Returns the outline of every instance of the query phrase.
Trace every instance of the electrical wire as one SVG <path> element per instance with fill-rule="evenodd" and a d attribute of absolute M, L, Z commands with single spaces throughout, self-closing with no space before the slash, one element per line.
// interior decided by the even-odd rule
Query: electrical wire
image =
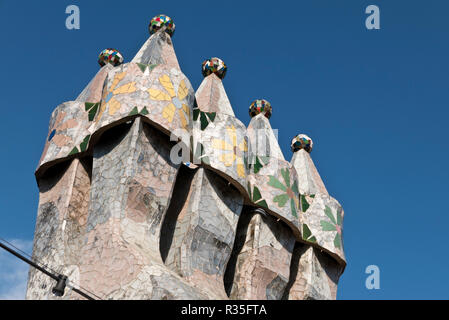
<path fill-rule="evenodd" d="M 4 249 L 23 261 L 42 272 L 54 280 L 58 281 L 60 280 L 59 273 L 55 272 L 54 270 L 38 261 L 33 261 L 33 259 L 29 254 L 18 248 L 9 242 L 4 239 L 0 237 L 0 247 Z M 71 289 L 87 299 L 92 300 L 96 300 L 82 291 L 86 291 L 100 300 L 102 300 L 102 298 L 88 290 L 78 285 L 76 286 L 80 289 L 75 288 L 75 286 L 71 285 Z M 2 242 L 6 243 L 10 246 L 16 249 L 16 251 L 4 244 Z M 24 255 L 25 255 L 31 258 L 29 259 L 23 256 Z M 66 280 L 66 285 L 67 282 L 72 283 L 71 281 Z M 18 251 L 24 254 L 23 255 L 19 254 Z M 50 268 L 50 271 L 46 270 Z"/>
<path fill-rule="evenodd" d="M 29 259 L 38 264 L 42 267 L 44 267 L 48 269 L 54 273 L 57 274 L 59 273 L 57 272 L 48 265 L 41 262 L 37 259 L 32 257 L 31 255 L 24 251 L 19 248 L 7 240 L 0 237 L 0 241 L 2 241 L 6 243 L 11 247 L 12 247 L 21 253 L 29 258 Z"/>
<path fill-rule="evenodd" d="M 71 287 L 74 292 L 76 288 L 74 287 L 77 287 L 97 298 L 99 300 L 104 300 L 103 298 L 97 295 L 91 291 L 85 288 L 73 283 L 72 281 L 68 280 L 67 279 L 67 284 Z"/>
<path fill-rule="evenodd" d="M 32 259 L 34 258 L 31 255 L 17 247 L 15 245 L 8 241 L 0 237 L 0 241 L 7 243 L 7 244 L 31 259 L 34 262 L 41 265 L 41 267 L 44 267 L 56 274 L 60 274 L 57 272 L 49 266 L 48 265 L 43 263 L 36 258 Z M 102 298 L 85 288 L 81 287 L 81 286 L 76 284 L 69 280 L 66 282 L 70 282 L 72 287 L 77 287 L 87 292 L 101 300 L 103 300 Z"/>

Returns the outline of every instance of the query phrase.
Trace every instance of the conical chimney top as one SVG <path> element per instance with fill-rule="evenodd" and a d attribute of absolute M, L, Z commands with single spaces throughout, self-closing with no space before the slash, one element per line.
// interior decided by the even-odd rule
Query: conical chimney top
<path fill-rule="evenodd" d="M 223 85 L 222 80 L 226 73 L 227 67 L 221 59 L 217 58 L 212 58 L 204 61 L 202 64 L 202 72 L 205 78 L 203 80 L 195 95 L 199 109 L 204 113 L 205 111 L 209 116 L 215 117 L 215 113 L 227 114 L 225 115 L 235 116 L 233 110 Z M 204 117 L 207 115 L 199 115 Z"/>
<path fill-rule="evenodd" d="M 149 26 L 150 37 L 140 49 L 131 62 L 146 65 L 165 65 L 171 68 L 175 68 L 180 69 L 179 65 L 173 46 L 171 38 L 175 29 L 175 25 L 172 19 L 165 15 L 161 14 L 151 19 Z"/>
<path fill-rule="evenodd" d="M 291 164 L 296 168 L 298 175 L 298 182 L 300 193 L 308 195 L 320 193 L 328 196 L 328 192 L 316 168 L 310 155 L 313 147 L 313 142 L 311 138 L 304 134 L 300 134 L 292 139 L 291 148 L 294 154 L 291 160 Z"/>

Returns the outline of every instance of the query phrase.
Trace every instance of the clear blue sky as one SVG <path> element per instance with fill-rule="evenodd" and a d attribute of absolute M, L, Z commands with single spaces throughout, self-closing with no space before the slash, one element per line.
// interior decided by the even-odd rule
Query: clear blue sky
<path fill-rule="evenodd" d="M 0 200 L 0 237 L 15 240 L 27 249 L 33 236 L 38 200 L 38 190 L 33 174 L 41 154 L 47 134 L 50 114 L 59 103 L 75 99 L 98 70 L 97 55 L 103 48 L 116 47 L 129 62 L 148 36 L 147 22 L 156 14 L 165 13 L 175 20 L 174 46 L 182 69 L 196 90 L 202 80 L 201 61 L 212 56 L 221 57 L 229 67 L 224 84 L 236 114 L 246 125 L 249 121 L 248 106 L 254 98 L 266 98 L 273 106 L 272 127 L 279 129 L 279 141 L 287 160 L 292 156 L 289 147 L 291 138 L 298 133 L 307 133 L 315 142 L 312 157 L 330 193 L 341 202 L 345 211 L 344 240 L 348 266 L 340 282 L 338 297 L 344 299 L 448 299 L 449 241 L 448 174 L 449 28 L 447 20 L 449 5 L 447 1 L 376 0 L 362 1 L 309 0 L 305 1 L 74 1 L 22 1 L 0 0 L 0 104 L 2 115 L 0 130 L 2 141 Z M 0 297 L 19 285 L 9 277 L 11 261 L 3 254 L 0 258 Z M 381 13 L 381 30 L 365 29 L 365 8 L 371 4 L 379 5 Z M 364 269 L 371 264 L 379 265 L 381 273 L 380 290 L 366 290 Z M 81 30 L 67 30 L 65 8 L 71 4 L 79 5 L 81 13 Z"/>

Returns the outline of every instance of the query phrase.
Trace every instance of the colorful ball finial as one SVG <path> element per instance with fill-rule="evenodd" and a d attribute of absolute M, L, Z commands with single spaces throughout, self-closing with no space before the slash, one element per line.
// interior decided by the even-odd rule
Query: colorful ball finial
<path fill-rule="evenodd" d="M 123 63 L 124 59 L 122 55 L 118 50 L 110 48 L 107 48 L 102 51 L 99 55 L 98 62 L 100 65 L 102 67 L 109 63 L 114 66 L 117 66 Z"/>
<path fill-rule="evenodd" d="M 217 75 L 222 80 L 225 76 L 227 71 L 227 67 L 226 64 L 220 59 L 215 57 L 210 59 L 206 60 L 202 63 L 202 73 L 204 77 L 206 77 L 211 74 L 213 73 Z"/>
<path fill-rule="evenodd" d="M 254 101 L 253 101 L 249 108 L 249 113 L 250 117 L 253 117 L 259 114 L 263 113 L 268 119 L 270 118 L 272 113 L 272 109 L 271 104 L 267 101 L 263 99 L 258 99 Z"/>
<path fill-rule="evenodd" d="M 175 25 L 172 19 L 164 14 L 160 14 L 151 19 L 149 26 L 149 32 L 151 35 L 155 33 L 159 30 L 163 28 L 164 28 L 167 33 L 172 37 L 175 30 Z"/>
<path fill-rule="evenodd" d="M 311 138 L 304 134 L 300 134 L 293 138 L 291 144 L 291 148 L 292 152 L 296 152 L 302 149 L 303 149 L 309 153 L 312 151 L 313 146 L 313 142 Z"/>

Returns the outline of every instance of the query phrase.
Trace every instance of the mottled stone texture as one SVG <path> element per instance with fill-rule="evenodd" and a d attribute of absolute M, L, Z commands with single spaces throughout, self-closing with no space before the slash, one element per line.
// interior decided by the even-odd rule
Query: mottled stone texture
<path fill-rule="evenodd" d="M 263 156 L 280 160 L 284 160 L 284 156 L 279 145 L 277 137 L 274 132 L 268 119 L 264 114 L 258 114 L 252 118 L 248 127 L 248 134 L 250 149 L 250 153 L 255 156 Z"/>
<path fill-rule="evenodd" d="M 227 298 L 224 290 L 223 277 L 233 246 L 238 219 L 243 205 L 243 198 L 236 189 L 229 185 L 227 181 L 206 169 L 200 168 L 195 172 L 187 200 L 182 207 L 177 218 L 172 242 L 165 262 L 168 267 L 188 280 L 193 285 L 201 288 L 210 297 L 223 299 Z"/>
<path fill-rule="evenodd" d="M 292 274 L 290 276 L 291 280 L 286 296 L 289 300 L 335 300 L 337 293 L 337 285 L 342 269 L 340 265 L 326 253 L 307 244 L 297 243 L 294 249 L 291 265 Z"/>
<path fill-rule="evenodd" d="M 195 94 L 198 106 L 202 111 L 207 112 L 217 112 L 229 115 L 234 117 L 235 115 L 224 88 L 222 81 L 216 74 L 213 73 L 205 77 Z"/>
<path fill-rule="evenodd" d="M 100 101 L 102 95 L 103 87 L 104 82 L 107 76 L 109 71 L 113 69 L 112 65 L 108 63 L 100 69 L 92 80 L 88 84 L 80 94 L 75 101 L 88 102 L 95 102 Z"/>
<path fill-rule="evenodd" d="M 152 35 L 145 43 L 136 55 L 132 61 L 132 62 L 137 63 L 148 64 L 146 65 L 155 64 L 162 64 L 175 68 L 180 69 L 177 58 L 175 52 L 173 48 L 171 37 L 168 33 L 161 29 Z"/>
<path fill-rule="evenodd" d="M 89 169 L 89 163 L 85 160 L 74 159 L 54 167 L 47 171 L 46 175 L 39 180 L 40 196 L 33 251 L 33 258 L 39 260 L 55 271 L 69 276 L 72 281 L 76 281 L 79 274 L 79 262 L 82 245 L 82 239 L 85 234 L 90 186 Z M 51 299 L 56 298 L 50 292 L 55 283 L 52 279 L 33 268 L 30 268 L 27 292 L 27 299 Z"/>
<path fill-rule="evenodd" d="M 293 154 L 291 162 L 295 168 L 298 174 L 298 180 L 299 190 L 301 194 L 308 195 L 316 194 L 320 193 L 328 196 L 328 192 L 317 170 L 309 153 L 306 150 L 302 149 Z"/>
<path fill-rule="evenodd" d="M 130 128 L 126 124 L 106 134 L 95 147 L 93 159 L 93 174 L 86 241 L 82 251 L 80 275 L 80 285 L 104 298 L 174 299 L 191 298 L 199 299 L 201 295 L 188 287 L 179 277 L 164 266 L 159 251 L 160 228 L 171 196 L 178 166 L 171 163 L 169 156 L 171 146 L 162 134 L 156 130 L 142 123 L 141 118 L 136 118 Z"/>
<path fill-rule="evenodd" d="M 247 209 L 244 213 L 245 215 L 244 220 L 240 223 L 236 243 L 233 260 L 235 260 L 235 269 L 228 274 L 226 279 L 228 290 L 231 299 L 264 299 L 277 300 L 282 298 L 287 287 L 290 273 L 290 263 L 295 240 L 289 228 L 275 220 L 261 211 L 256 211 L 252 209 Z"/>

